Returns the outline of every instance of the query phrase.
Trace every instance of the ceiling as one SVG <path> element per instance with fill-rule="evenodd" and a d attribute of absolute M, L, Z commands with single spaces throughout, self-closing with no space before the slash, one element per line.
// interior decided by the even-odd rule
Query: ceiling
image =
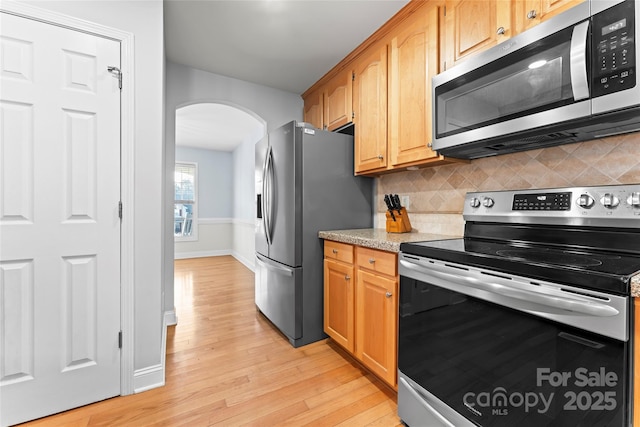
<path fill-rule="evenodd" d="M 346 56 L 405 5 L 410 0 L 164 0 L 165 28 L 165 45 L 167 60 L 194 68 L 294 93 L 301 94 Z M 236 147 L 211 145 L 213 141 L 219 141 L 227 136 L 229 130 L 223 128 L 231 119 L 224 114 L 232 109 L 228 107 L 222 110 L 209 109 L 215 116 L 205 116 L 210 126 L 190 126 L 189 145 L 231 151 Z M 177 130 L 176 145 L 187 145 L 179 137 L 180 117 L 176 123 Z M 202 118 L 203 111 L 193 108 L 188 110 Z M 206 129 L 197 142 L 196 128 Z M 185 119 L 192 121 L 196 118 L 184 114 Z M 244 137 L 235 137 L 236 144 Z"/>
<path fill-rule="evenodd" d="M 265 134 L 265 125 L 253 116 L 237 108 L 222 104 L 212 103 L 202 103 L 189 105 L 176 110 L 176 145 L 220 151 L 232 151 L 246 140 L 257 141 Z"/>

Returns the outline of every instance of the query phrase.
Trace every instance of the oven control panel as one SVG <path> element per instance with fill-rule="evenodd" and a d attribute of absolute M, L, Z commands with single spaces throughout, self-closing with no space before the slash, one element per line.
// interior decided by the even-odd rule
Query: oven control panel
<path fill-rule="evenodd" d="M 520 194 L 516 193 L 513 198 L 512 210 L 528 211 L 529 210 L 538 210 L 561 211 L 570 210 L 571 206 L 571 192 L 555 192 L 551 193 Z"/>
<path fill-rule="evenodd" d="M 638 185 L 623 185 L 511 191 L 483 192 L 467 193 L 463 212 L 465 220 L 474 221 L 516 222 L 550 224 L 565 224 L 640 228 L 640 184 Z"/>

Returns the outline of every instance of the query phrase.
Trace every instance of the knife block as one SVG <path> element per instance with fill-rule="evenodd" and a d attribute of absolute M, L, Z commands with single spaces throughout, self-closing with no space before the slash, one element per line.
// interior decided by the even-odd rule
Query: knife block
<path fill-rule="evenodd" d="M 393 210 L 393 214 L 395 218 L 395 222 L 388 210 L 386 213 L 386 231 L 389 233 L 402 233 L 411 232 L 412 228 L 406 208 L 402 207 L 399 211 L 397 210 Z"/>

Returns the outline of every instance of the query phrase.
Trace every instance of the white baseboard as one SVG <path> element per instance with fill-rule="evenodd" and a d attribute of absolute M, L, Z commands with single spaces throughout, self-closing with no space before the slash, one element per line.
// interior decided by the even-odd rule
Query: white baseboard
<path fill-rule="evenodd" d="M 165 311 L 164 316 L 164 320 L 165 328 L 167 327 L 165 326 L 170 326 L 177 325 L 178 321 L 175 309 L 175 306 L 173 310 L 171 310 Z"/>
<path fill-rule="evenodd" d="M 134 389 L 134 393 L 139 393 L 163 386 L 165 385 L 166 350 L 167 332 L 167 326 L 174 324 L 178 324 L 175 309 L 164 313 L 163 321 L 161 349 L 161 363 L 159 364 L 140 369 L 134 371 L 134 377 L 133 381 Z"/>
<path fill-rule="evenodd" d="M 134 371 L 134 393 L 140 393 L 152 389 L 164 386 L 165 383 L 164 378 L 164 367 L 163 363 L 158 365 L 151 366 Z"/>
<path fill-rule="evenodd" d="M 200 251 L 194 252 L 179 252 L 181 253 L 176 252 L 174 255 L 174 259 L 178 259 L 199 258 L 204 257 L 219 256 L 232 255 L 231 250 L 226 249 L 224 250 Z"/>
<path fill-rule="evenodd" d="M 234 250 L 231 254 L 233 257 L 244 265 L 250 270 L 254 272 L 255 272 L 255 265 L 253 261 L 254 260 L 250 260 L 243 256 L 239 253 L 235 251 Z"/>

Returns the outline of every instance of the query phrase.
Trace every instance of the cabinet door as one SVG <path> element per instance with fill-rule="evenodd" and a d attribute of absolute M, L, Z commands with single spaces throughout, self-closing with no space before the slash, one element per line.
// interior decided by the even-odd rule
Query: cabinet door
<path fill-rule="evenodd" d="M 432 140 L 432 107 L 431 80 L 433 76 L 439 73 L 439 47 L 440 43 L 439 30 L 439 18 L 442 5 L 434 2 L 434 6 L 420 9 L 402 25 L 399 32 L 392 37 L 390 51 L 390 70 L 389 115 L 391 164 L 395 166 L 401 164 L 418 162 L 437 157 L 437 154 L 429 146 Z"/>
<path fill-rule="evenodd" d="M 353 277 L 354 270 L 353 266 L 328 259 L 324 259 L 324 331 L 339 344 L 352 353 L 354 352 L 354 300 Z"/>
<path fill-rule="evenodd" d="M 387 168 L 387 44 L 370 48 L 355 64 L 355 75 L 353 95 L 355 116 L 353 121 L 356 125 L 355 130 L 355 172 L 359 173 Z"/>
<path fill-rule="evenodd" d="M 342 72 L 326 84 L 324 95 L 324 118 L 328 130 L 332 131 L 341 127 L 351 122 L 353 110 L 352 99 L 352 89 L 353 73 L 350 68 Z"/>
<path fill-rule="evenodd" d="M 303 120 L 308 123 L 319 129 L 324 129 L 323 112 L 323 91 L 319 89 L 313 92 L 307 96 L 304 100 L 304 109 Z"/>
<path fill-rule="evenodd" d="M 501 42 L 511 36 L 511 0 L 446 0 L 446 54 L 445 67 L 450 68 L 470 55 L 487 49 Z"/>
<path fill-rule="evenodd" d="M 375 275 L 363 270 L 358 270 L 357 274 L 356 301 L 356 357 L 373 372 L 392 386 L 396 385 L 397 361 L 397 280 Z"/>
<path fill-rule="evenodd" d="M 586 0 L 513 0 L 513 4 L 514 28 L 516 34 L 520 33 L 529 29 L 540 23 L 545 21 Z"/>

